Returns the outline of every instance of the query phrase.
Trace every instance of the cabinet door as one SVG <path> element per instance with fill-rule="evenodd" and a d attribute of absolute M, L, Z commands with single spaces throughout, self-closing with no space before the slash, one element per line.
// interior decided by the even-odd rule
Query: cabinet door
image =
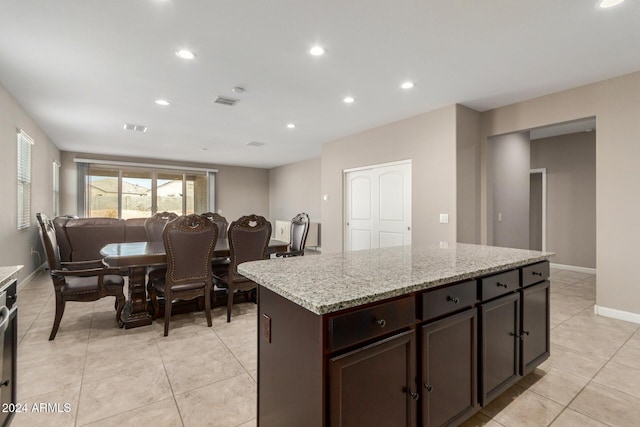
<path fill-rule="evenodd" d="M 330 397 L 329 416 L 331 427 L 346 426 L 375 426 L 386 427 L 415 425 L 416 401 L 418 399 L 415 369 L 415 332 L 411 330 L 393 336 L 367 346 L 330 359 L 329 364 L 329 393 Z"/>
<path fill-rule="evenodd" d="M 522 290 L 521 303 L 522 308 L 521 355 L 522 353 L 520 371 L 521 375 L 525 375 L 533 370 L 537 366 L 549 357 L 550 351 L 550 283 L 546 281 Z"/>
<path fill-rule="evenodd" d="M 426 325 L 422 327 L 422 369 L 423 375 L 422 426 L 431 427 L 446 425 L 457 425 L 473 414 L 476 410 L 477 398 L 476 368 L 477 364 L 477 344 L 476 340 L 477 332 L 477 310 L 474 308 Z"/>
<path fill-rule="evenodd" d="M 519 377 L 519 358 L 520 334 L 519 319 L 520 293 L 516 292 L 480 306 L 481 324 L 481 404 L 484 406 L 517 381 Z"/>

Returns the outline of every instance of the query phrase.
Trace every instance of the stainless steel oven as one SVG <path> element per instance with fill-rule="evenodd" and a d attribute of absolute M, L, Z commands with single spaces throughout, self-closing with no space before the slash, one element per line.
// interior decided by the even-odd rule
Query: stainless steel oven
<path fill-rule="evenodd" d="M 17 281 L 14 280 L 0 290 L 0 399 L 0 403 L 2 410 L 0 413 L 0 424 L 3 426 L 8 426 L 13 416 L 16 402 L 16 371 L 17 349 L 17 297 Z"/>

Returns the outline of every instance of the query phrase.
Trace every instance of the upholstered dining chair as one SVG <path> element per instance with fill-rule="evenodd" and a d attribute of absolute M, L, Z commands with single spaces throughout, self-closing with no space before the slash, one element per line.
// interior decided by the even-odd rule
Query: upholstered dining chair
<path fill-rule="evenodd" d="M 159 212 L 150 217 L 145 219 L 144 224 L 147 240 L 149 242 L 163 242 L 163 231 L 166 224 L 170 221 L 174 220 L 179 217 L 176 213 L 164 211 L 166 212 Z M 148 278 L 147 285 L 147 292 L 150 294 L 152 290 L 152 284 L 153 280 L 159 277 L 163 277 L 167 271 L 166 266 L 148 266 L 147 271 Z"/>
<path fill-rule="evenodd" d="M 207 212 L 202 214 L 204 216 L 214 223 L 215 223 L 218 228 L 218 239 L 227 238 L 227 230 L 229 225 L 227 219 L 219 214 L 217 213 Z M 217 257 L 212 260 L 212 264 L 213 274 L 224 274 L 228 268 L 230 261 L 229 257 Z"/>
<path fill-rule="evenodd" d="M 284 257 L 303 256 L 305 248 L 307 237 L 309 230 L 309 222 L 310 222 L 308 214 L 304 213 L 300 213 L 291 220 L 290 237 L 290 242 L 288 251 L 284 252 L 277 252 L 276 257 Z"/>
<path fill-rule="evenodd" d="M 120 317 L 122 311 L 125 304 L 125 297 L 123 292 L 124 280 L 118 273 L 117 269 L 106 268 L 101 260 L 72 262 L 61 262 L 55 229 L 51 220 L 44 213 L 37 213 L 36 215 L 39 226 L 40 237 L 47 257 L 49 272 L 53 282 L 56 300 L 56 308 L 54 322 L 49 340 L 53 340 L 57 333 L 67 301 L 79 301 L 83 302 L 94 301 L 107 296 L 115 296 L 116 319 L 120 328 L 124 324 Z"/>
<path fill-rule="evenodd" d="M 244 216 L 230 224 L 228 232 L 228 237 L 230 253 L 230 263 L 226 272 L 220 275 L 214 275 L 214 281 L 217 287 L 227 289 L 227 322 L 230 322 L 233 302 L 233 295 L 235 290 L 248 291 L 256 288 L 257 284 L 249 279 L 239 274 L 236 267 L 243 262 L 265 259 L 267 253 L 267 249 L 271 234 L 271 224 L 263 216 L 252 215 Z"/>
<path fill-rule="evenodd" d="M 203 296 L 205 303 L 205 311 L 208 327 L 212 326 L 211 313 L 211 298 L 212 278 L 211 259 L 214 251 L 218 233 L 217 226 L 203 216 L 194 214 L 186 216 L 182 216 L 175 220 L 167 223 L 163 232 L 163 240 L 167 257 L 167 270 L 165 276 L 154 278 L 151 295 L 152 303 L 157 314 L 158 312 L 158 294 L 165 298 L 164 322 L 164 336 L 168 335 L 169 326 L 173 301 L 193 299 Z"/>
<path fill-rule="evenodd" d="M 226 235 L 229 224 L 226 218 L 217 213 L 210 212 L 206 212 L 201 214 L 217 225 L 218 229 L 218 238 L 226 238 Z"/>

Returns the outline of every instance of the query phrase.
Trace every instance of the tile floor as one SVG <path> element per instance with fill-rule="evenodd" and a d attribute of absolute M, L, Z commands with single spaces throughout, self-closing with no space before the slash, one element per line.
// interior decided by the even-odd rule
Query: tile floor
<path fill-rule="evenodd" d="M 114 322 L 113 297 L 93 303 L 68 303 L 57 337 L 52 343 L 48 340 L 54 312 L 54 299 L 49 276 L 43 273 L 26 285 L 19 294 L 18 400 L 31 408 L 33 403 L 60 403 L 61 412 L 21 413 L 16 415 L 11 426 L 256 426 L 256 305 L 248 303 L 235 304 L 232 323 L 226 324 L 224 308 L 216 308 L 213 313 L 213 328 L 207 328 L 204 313 L 176 315 L 172 318 L 169 337 L 162 337 L 163 325 L 159 319 L 151 326 L 129 330 L 118 329 Z M 595 298 L 595 275 L 553 269 L 551 293 L 551 358 L 467 422 L 465 426 L 630 426 L 640 424 L 640 325 L 595 316 L 592 311 Z M 65 412 L 65 402 L 70 410 Z"/>

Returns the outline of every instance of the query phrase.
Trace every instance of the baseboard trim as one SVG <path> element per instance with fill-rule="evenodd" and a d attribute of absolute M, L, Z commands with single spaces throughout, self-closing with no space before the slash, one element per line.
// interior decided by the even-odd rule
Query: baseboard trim
<path fill-rule="evenodd" d="M 557 269 L 585 273 L 592 274 L 596 274 L 596 270 L 595 268 L 591 268 L 576 266 L 560 264 L 551 263 L 550 266 Z"/>
<path fill-rule="evenodd" d="M 629 322 L 637 324 L 640 324 L 640 314 L 636 313 L 628 312 L 620 310 L 594 305 L 594 313 L 601 316 L 606 317 L 612 318 Z"/>
<path fill-rule="evenodd" d="M 30 274 L 23 279 L 18 281 L 18 285 L 17 290 L 18 292 L 23 289 L 26 285 L 30 283 L 36 275 L 41 274 L 45 269 L 47 264 L 45 262 L 41 265 L 35 270 Z"/>

